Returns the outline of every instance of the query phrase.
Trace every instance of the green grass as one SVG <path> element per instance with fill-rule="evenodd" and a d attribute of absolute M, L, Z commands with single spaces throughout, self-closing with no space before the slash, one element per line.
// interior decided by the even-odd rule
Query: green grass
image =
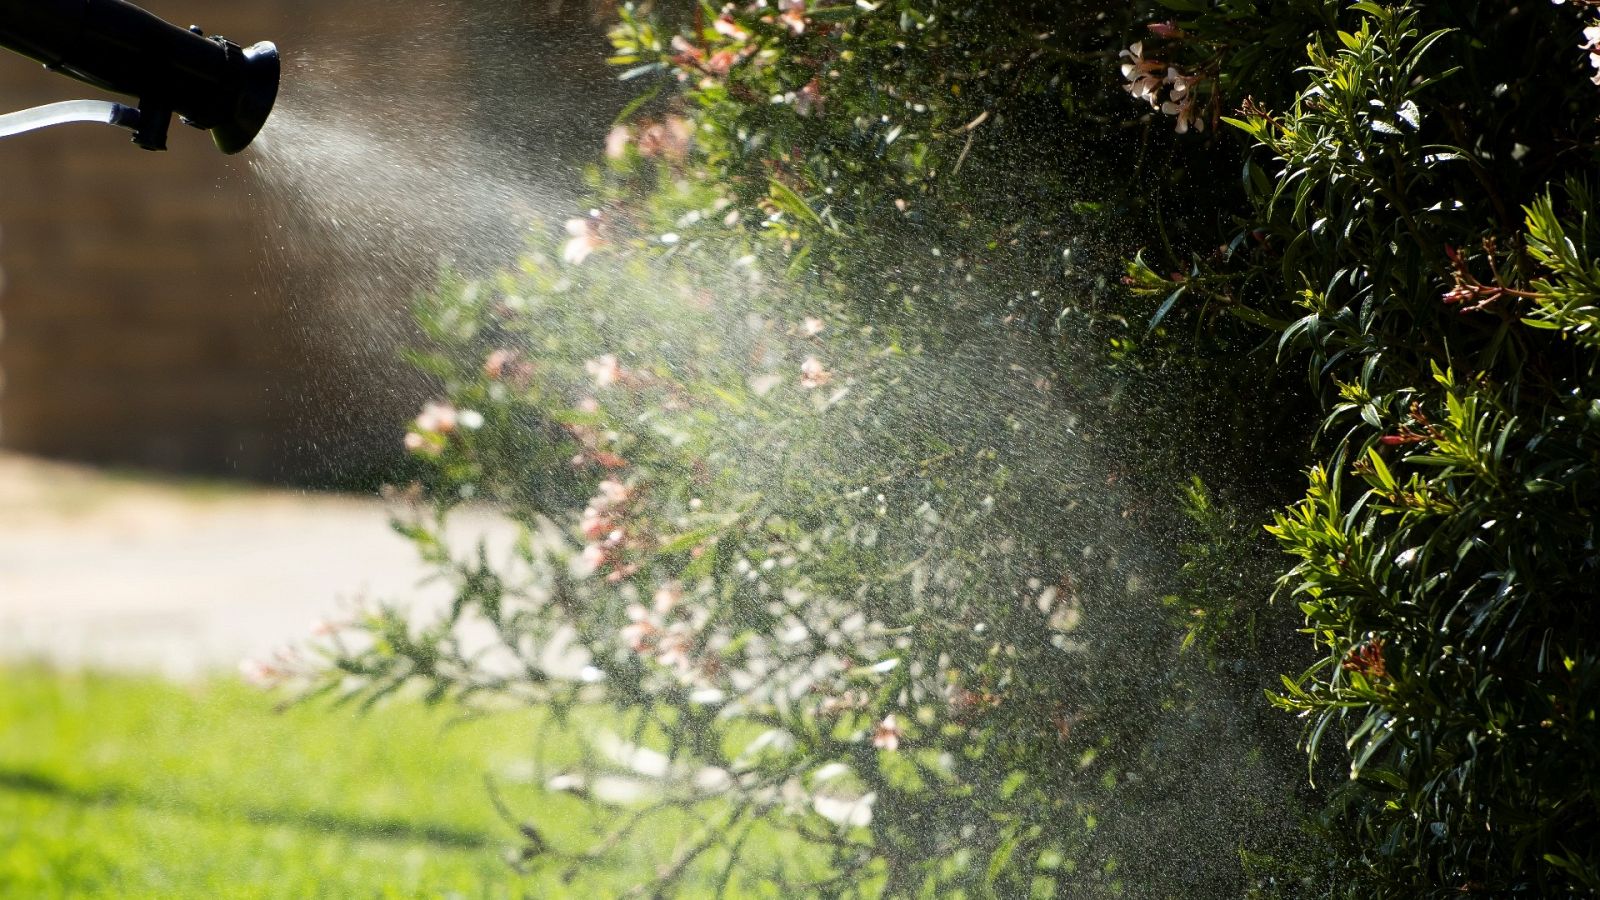
<path fill-rule="evenodd" d="M 273 698 L 228 678 L 187 685 L 149 679 L 0 668 L 0 897 L 505 897 L 616 896 L 671 854 L 687 829 L 657 828 L 597 880 L 563 883 L 560 864 L 520 877 L 504 861 L 518 836 L 495 812 L 483 776 L 493 772 L 507 806 L 536 823 L 551 845 L 574 852 L 594 841 L 595 816 L 573 798 L 543 793 L 534 774 L 576 758 L 577 743 L 546 727 L 536 710 L 467 719 L 408 700 L 389 702 L 367 713 L 323 703 L 274 711 Z"/>

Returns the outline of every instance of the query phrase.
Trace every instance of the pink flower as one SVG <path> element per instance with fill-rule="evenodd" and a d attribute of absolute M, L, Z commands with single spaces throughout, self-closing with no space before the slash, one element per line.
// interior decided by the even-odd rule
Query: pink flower
<path fill-rule="evenodd" d="M 583 511 L 580 521 L 580 531 L 588 541 L 597 541 L 611 532 L 615 529 L 615 525 L 611 519 L 592 504 Z"/>
<path fill-rule="evenodd" d="M 829 383 L 832 379 L 832 374 L 825 370 L 821 362 L 815 356 L 805 358 L 801 365 L 801 377 L 800 382 L 803 388 L 810 389 L 821 387 Z"/>
<path fill-rule="evenodd" d="M 815 317 L 806 317 L 801 324 L 801 333 L 807 337 L 814 337 L 823 332 L 826 328 L 826 324 L 822 319 Z"/>
<path fill-rule="evenodd" d="M 534 375 L 535 368 L 532 363 L 521 359 L 521 354 L 514 350 L 500 349 L 492 352 L 486 356 L 483 368 L 484 375 L 491 380 L 524 383 Z"/>
<path fill-rule="evenodd" d="M 286 673 L 271 663 L 256 659 L 247 659 L 240 662 L 240 675 L 248 682 L 259 687 L 273 687 L 284 679 Z"/>
<path fill-rule="evenodd" d="M 615 452 L 604 450 L 594 450 L 587 455 L 589 461 L 605 469 L 615 470 L 626 468 L 629 464 L 628 460 Z"/>
<path fill-rule="evenodd" d="M 779 18 L 792 34 L 797 36 L 803 34 L 809 21 L 805 15 L 806 0 L 780 0 L 779 4 L 781 11 Z"/>
<path fill-rule="evenodd" d="M 667 627 L 657 644 L 657 662 L 675 669 L 681 674 L 687 674 L 693 670 L 693 660 L 691 655 L 695 634 L 694 629 L 688 623 L 680 622 Z"/>
<path fill-rule="evenodd" d="M 685 38 L 681 35 L 675 35 L 670 42 L 670 46 L 675 54 L 671 60 L 680 67 L 698 67 L 705 57 L 705 51 Z"/>
<path fill-rule="evenodd" d="M 1583 28 L 1585 42 L 1579 47 L 1589 53 L 1589 62 L 1593 68 L 1600 70 L 1600 28 L 1600 24 Z M 1591 79 L 1595 84 L 1600 85 L 1600 71 L 1598 71 Z"/>
<path fill-rule="evenodd" d="M 764 397 L 782 383 L 782 377 L 774 373 L 752 377 L 749 381 L 750 389 L 759 397 Z"/>
<path fill-rule="evenodd" d="M 1127 49 L 1120 52 L 1119 57 L 1126 60 L 1121 66 L 1122 77 L 1129 83 L 1125 87 L 1133 97 L 1147 101 L 1152 108 L 1160 108 L 1159 94 L 1164 84 L 1162 73 L 1165 64 L 1157 60 L 1148 60 L 1144 58 L 1142 42 L 1136 42 Z"/>
<path fill-rule="evenodd" d="M 693 134 L 693 124 L 684 117 L 673 116 L 663 122 L 653 123 L 645 127 L 639 136 L 638 145 L 640 154 L 647 158 L 663 157 L 672 160 L 682 160 L 687 154 Z"/>
<path fill-rule="evenodd" d="M 620 159 L 625 155 L 626 149 L 631 139 L 631 131 L 626 125 L 617 125 L 608 132 L 605 141 L 605 155 L 607 159 L 616 160 Z"/>
<path fill-rule="evenodd" d="M 445 446 L 443 439 L 435 435 L 426 435 L 411 431 L 404 436 L 403 445 L 407 451 L 434 457 L 441 455 Z"/>
<path fill-rule="evenodd" d="M 1192 128 L 1202 132 L 1205 128 L 1204 116 L 1197 110 L 1193 88 L 1204 76 L 1187 76 L 1175 67 L 1169 67 L 1165 80 L 1171 87 L 1169 93 L 1171 99 L 1162 103 L 1160 107 L 1163 113 L 1177 117 L 1176 131 L 1181 134 L 1186 133 Z"/>
<path fill-rule="evenodd" d="M 755 49 L 750 45 L 741 49 L 725 48 L 716 51 L 708 56 L 703 48 L 689 42 L 681 36 L 675 36 L 670 44 L 675 52 L 672 62 L 679 67 L 678 79 L 686 82 L 694 71 L 718 77 L 725 77 L 731 69 L 733 65 L 750 54 Z"/>
<path fill-rule="evenodd" d="M 579 265 L 601 245 L 596 224 L 590 218 L 573 218 L 566 221 L 565 229 L 570 239 L 563 245 L 562 256 L 564 261 L 573 265 Z"/>
<path fill-rule="evenodd" d="M 428 402 L 416 418 L 404 438 L 404 446 L 409 452 L 436 457 L 445 449 L 448 435 L 456 430 L 461 419 L 456 409 L 448 403 Z M 474 420 L 481 424 L 481 416 Z"/>
<path fill-rule="evenodd" d="M 895 714 L 889 714 L 874 728 L 872 743 L 875 748 L 890 751 L 894 751 L 899 748 L 901 738 L 903 734 L 898 725 Z"/>
<path fill-rule="evenodd" d="M 594 381 L 597 389 L 606 389 L 622 379 L 623 373 L 616 355 L 606 354 L 585 362 L 585 369 Z"/>
<path fill-rule="evenodd" d="M 676 582 L 669 582 L 660 586 L 653 596 L 655 612 L 664 615 L 670 613 L 682 601 L 683 595 L 682 586 Z"/>
<path fill-rule="evenodd" d="M 740 53 L 732 49 L 724 48 L 713 53 L 704 63 L 705 70 L 713 75 L 721 77 L 726 76 L 731 70 L 733 66 L 741 57 Z"/>
<path fill-rule="evenodd" d="M 632 496 L 632 490 L 616 479 L 609 478 L 600 482 L 596 499 L 602 501 L 608 506 L 616 506 L 627 502 Z"/>
<path fill-rule="evenodd" d="M 1184 134 L 1191 130 L 1205 131 L 1205 120 L 1203 115 L 1197 110 L 1192 95 L 1185 95 L 1180 101 L 1176 102 L 1169 101 L 1162 104 L 1162 111 L 1177 118 L 1176 129 L 1177 133 Z"/>
<path fill-rule="evenodd" d="M 656 636 L 661 632 L 658 626 L 652 621 L 649 612 L 639 606 L 629 606 L 628 612 L 631 622 L 622 628 L 621 637 L 634 653 L 644 654 L 653 651 Z"/>
<path fill-rule="evenodd" d="M 731 15 L 725 13 L 713 23 L 714 30 L 719 34 L 729 39 L 742 42 L 748 40 L 750 36 L 749 32 L 732 19 Z"/>
<path fill-rule="evenodd" d="M 605 547 L 595 543 L 590 543 L 585 546 L 579 558 L 580 567 L 585 573 L 592 574 L 596 572 L 607 562 L 609 554 Z"/>
<path fill-rule="evenodd" d="M 483 370 L 486 377 L 492 380 L 498 380 L 504 377 L 508 368 L 516 359 L 516 354 L 512 351 L 501 349 L 490 352 L 485 359 Z"/>
<path fill-rule="evenodd" d="M 808 117 L 814 114 L 820 114 L 823 104 L 820 79 L 814 78 L 798 91 L 793 93 L 791 102 L 797 114 L 804 117 Z"/>
<path fill-rule="evenodd" d="M 296 651 L 292 648 L 278 649 L 268 659 L 252 658 L 241 661 L 239 668 L 241 676 L 251 684 L 264 688 L 273 688 L 293 678 L 303 670 L 303 664 Z"/>
<path fill-rule="evenodd" d="M 415 420 L 415 426 L 419 431 L 441 434 L 447 434 L 456 430 L 458 420 L 456 408 L 447 403 L 440 403 L 430 402 L 425 404 L 422 411 Z"/>
<path fill-rule="evenodd" d="M 631 490 L 616 479 L 608 478 L 598 484 L 597 492 L 583 512 L 580 521 L 580 530 L 588 541 L 598 541 L 605 537 L 608 544 L 621 543 L 622 533 L 617 527 L 613 513 L 631 498 Z"/>

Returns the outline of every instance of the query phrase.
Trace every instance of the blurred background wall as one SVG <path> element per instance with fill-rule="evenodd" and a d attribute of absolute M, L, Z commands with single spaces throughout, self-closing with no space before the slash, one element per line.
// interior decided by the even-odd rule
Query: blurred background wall
<path fill-rule="evenodd" d="M 400 432 L 426 388 L 400 371 L 383 348 L 355 350 L 349 340 L 332 341 L 319 310 L 337 283 L 309 257 L 271 253 L 275 227 L 244 155 L 226 158 L 210 147 L 207 136 L 174 123 L 170 152 L 153 154 L 133 147 L 124 131 L 101 126 L 68 126 L 0 140 L 0 374 L 0 449 L 105 464 L 314 484 L 366 484 L 389 473 L 399 460 Z M 595 0 L 463 0 L 459 2 L 339 0 L 145 0 L 143 5 L 177 24 L 197 24 L 240 41 L 275 40 L 290 63 L 298 53 L 373 63 L 338 73 L 355 97 L 379 80 L 387 94 L 459 110 L 454 132 L 438 140 L 483 140 L 509 147 L 550 185 L 549 197 L 575 195 L 574 167 L 594 156 L 623 96 L 604 64 L 605 45 Z M 100 94 L 20 57 L 0 53 L 0 111 Z M 361 315 L 389 318 L 374 330 L 403 335 L 409 286 L 401 283 L 390 306 Z M 420 253 L 411 268 L 422 286 L 439 259 Z"/>

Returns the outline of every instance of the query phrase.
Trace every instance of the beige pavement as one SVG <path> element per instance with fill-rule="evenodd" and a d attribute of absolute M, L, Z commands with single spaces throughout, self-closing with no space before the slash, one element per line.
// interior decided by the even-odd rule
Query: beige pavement
<path fill-rule="evenodd" d="M 388 527 L 388 511 L 379 499 L 128 476 L 0 454 L 0 659 L 42 660 L 56 665 L 146 670 L 183 678 L 211 668 L 233 668 L 242 659 L 306 637 L 312 624 L 366 598 L 380 598 L 430 604 L 442 600 L 441 585 L 418 585 L 427 575 L 408 543 Z M 485 533 L 498 543 L 512 527 L 485 512 L 465 516 L 463 541 Z"/>

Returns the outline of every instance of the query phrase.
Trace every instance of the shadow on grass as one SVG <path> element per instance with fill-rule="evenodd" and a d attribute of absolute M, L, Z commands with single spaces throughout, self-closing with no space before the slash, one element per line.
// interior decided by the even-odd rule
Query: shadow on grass
<path fill-rule="evenodd" d="M 493 836 L 480 832 L 443 825 L 384 818 L 363 818 L 315 810 L 296 812 L 249 807 L 225 809 L 165 798 L 158 799 L 124 786 L 110 785 L 88 788 L 74 786 L 47 775 L 32 771 L 0 768 L 0 793 L 33 794 L 84 806 L 107 805 L 128 805 L 210 819 L 234 819 L 258 825 L 279 826 L 339 834 L 358 839 L 428 843 L 440 847 L 462 849 L 481 849 L 495 842 Z"/>

